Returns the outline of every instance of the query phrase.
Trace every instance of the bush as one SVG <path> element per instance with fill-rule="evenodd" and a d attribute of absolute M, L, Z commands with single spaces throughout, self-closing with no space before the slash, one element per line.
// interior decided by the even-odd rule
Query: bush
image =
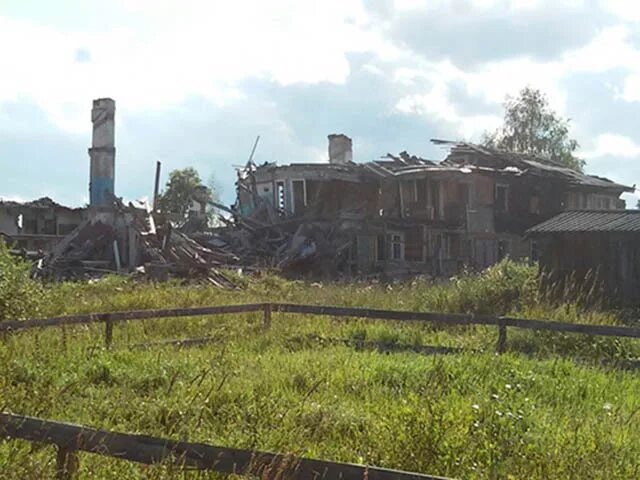
<path fill-rule="evenodd" d="M 454 278 L 451 281 L 430 287 L 422 296 L 422 309 L 427 310 L 448 312 L 503 315 L 519 309 L 524 305 L 535 304 L 538 300 L 539 292 L 537 276 L 537 267 L 513 261 L 509 259 L 505 259 L 478 274 L 466 273 Z"/>
<path fill-rule="evenodd" d="M 30 278 L 31 265 L 23 259 L 11 255 L 9 249 L 4 241 L 0 238 L 0 321 L 5 320 L 18 319 L 36 315 L 39 311 L 43 296 L 43 289 L 40 284 Z"/>

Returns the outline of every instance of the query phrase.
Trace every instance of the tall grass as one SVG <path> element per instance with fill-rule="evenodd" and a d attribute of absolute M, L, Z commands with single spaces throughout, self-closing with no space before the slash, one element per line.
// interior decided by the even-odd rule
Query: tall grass
<path fill-rule="evenodd" d="M 22 318 L 26 316 L 38 314 L 43 296 L 43 289 L 41 285 L 30 278 L 31 264 L 10 254 L 9 250 L 5 242 L 0 237 L 0 321 L 7 319 Z"/>
<path fill-rule="evenodd" d="M 638 342 L 551 333 L 509 332 L 509 351 L 500 357 L 494 353 L 495 327 L 451 327 L 273 313 L 272 326 L 265 332 L 258 314 L 139 321 L 115 326 L 113 349 L 104 349 L 101 325 L 78 326 L 19 333 L 0 339 L 0 407 L 6 410 L 118 430 L 239 447 L 286 452 L 339 461 L 359 462 L 461 478 L 638 478 L 640 446 L 635 440 L 640 434 L 640 380 L 635 372 L 600 366 L 600 362 L 637 356 Z M 38 304 L 25 303 L 17 316 L 44 316 L 80 312 L 270 301 L 369 306 L 394 309 L 506 314 L 571 321 L 612 324 L 620 321 L 614 313 L 588 309 L 578 302 L 554 302 L 539 289 L 535 268 L 505 261 L 482 273 L 462 275 L 444 282 L 421 280 L 398 284 L 311 284 L 287 281 L 268 275 L 258 280 L 243 279 L 244 288 L 232 291 L 176 282 L 154 284 L 114 276 L 93 283 L 68 283 L 40 286 Z M 0 442 L 0 478 L 40 478 L 52 476 L 54 454 L 51 448 L 15 441 Z M 204 478 L 193 473 L 180 474 L 166 467 L 146 467 L 92 455 L 81 455 L 81 472 L 85 478 Z M 205 335 L 215 339 L 211 344 L 182 349 L 154 344 L 132 348 L 136 344 Z M 461 346 L 465 351 L 448 355 L 426 355 L 404 347 Z"/>

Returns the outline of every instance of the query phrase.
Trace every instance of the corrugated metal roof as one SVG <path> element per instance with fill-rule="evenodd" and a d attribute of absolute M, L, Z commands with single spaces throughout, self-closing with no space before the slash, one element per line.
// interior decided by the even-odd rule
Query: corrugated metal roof
<path fill-rule="evenodd" d="M 586 210 L 588 211 L 568 211 L 560 214 L 527 230 L 527 234 L 561 233 L 572 232 L 640 232 L 640 210 L 600 211 Z"/>

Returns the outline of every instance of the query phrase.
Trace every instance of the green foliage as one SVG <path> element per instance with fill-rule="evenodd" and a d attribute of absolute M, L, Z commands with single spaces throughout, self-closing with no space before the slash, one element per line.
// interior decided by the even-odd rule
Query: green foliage
<path fill-rule="evenodd" d="M 448 282 L 426 290 L 422 295 L 421 309 L 449 312 L 502 315 L 519 310 L 525 305 L 535 303 L 538 299 L 537 267 L 515 262 L 507 258 L 478 274 L 466 274 L 453 278 Z"/>
<path fill-rule="evenodd" d="M 17 319 L 33 316 L 37 314 L 42 296 L 42 290 L 41 286 L 30 278 L 30 271 L 31 267 L 29 263 L 21 259 L 10 254 L 9 249 L 5 242 L 0 238 L 0 320 Z"/>
<path fill-rule="evenodd" d="M 574 155 L 579 146 L 576 140 L 569 138 L 569 120 L 559 117 L 549 106 L 547 98 L 540 90 L 525 87 L 516 98 L 508 96 L 505 103 L 504 125 L 493 134 L 485 135 L 485 145 L 503 150 L 542 156 L 560 163 L 569 168 L 582 172 L 586 162 Z"/>
<path fill-rule="evenodd" d="M 639 380 L 636 374 L 600 364 L 639 356 L 640 347 L 635 340 L 594 338 L 579 335 L 509 329 L 507 354 L 495 355 L 495 327 L 439 327 L 414 323 L 280 314 L 273 312 L 271 329 L 264 331 L 261 313 L 134 321 L 115 324 L 113 348 L 103 349 L 104 326 L 97 324 L 25 332 L 5 337 L 0 345 L 0 362 L 6 369 L 0 380 L 0 406 L 13 412 L 150 435 L 243 448 L 297 453 L 308 457 L 368 464 L 458 478 L 637 478 L 640 426 Z M 244 289 L 232 291 L 197 284 L 137 282 L 119 276 L 88 283 L 64 283 L 46 286 L 43 315 L 81 312 L 208 305 L 265 301 L 366 306 L 392 309 L 509 314 L 585 323 L 619 323 L 613 313 L 588 310 L 574 303 L 550 304 L 538 290 L 535 267 L 505 260 L 485 271 L 438 282 L 425 279 L 391 285 L 288 282 L 270 274 L 254 280 L 243 276 Z M 7 441 L 0 444 L 0 478 L 52 478 L 54 449 L 31 447 L 27 442 Z M 149 467 L 81 453 L 81 476 L 88 478 L 192 478 L 165 465 Z M 180 348 L 150 342 L 207 336 L 216 339 L 205 346 Z M 424 355 L 403 346 L 461 346 L 465 351 L 449 355 Z"/>
<path fill-rule="evenodd" d="M 203 184 L 197 171 L 191 167 L 180 170 L 173 170 L 169 176 L 165 191 L 160 195 L 159 202 L 159 207 L 163 212 L 173 214 L 181 217 L 185 216 L 194 198 L 203 199 L 204 201 L 212 199 L 212 193 L 211 189 Z"/>

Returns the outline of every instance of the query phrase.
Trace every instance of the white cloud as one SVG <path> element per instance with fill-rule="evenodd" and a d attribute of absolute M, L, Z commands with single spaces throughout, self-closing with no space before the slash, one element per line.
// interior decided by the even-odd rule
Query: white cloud
<path fill-rule="evenodd" d="M 625 22 L 636 22 L 640 21 L 640 5 L 638 2 L 626 0 L 602 0 L 601 5 L 611 13 L 615 15 L 621 20 Z"/>
<path fill-rule="evenodd" d="M 10 201 L 22 203 L 29 201 L 23 197 L 19 195 L 8 194 L 0 197 L 0 202 L 8 202 Z"/>
<path fill-rule="evenodd" d="M 630 138 L 622 135 L 611 133 L 600 134 L 596 139 L 595 146 L 593 150 L 582 153 L 585 158 L 595 158 L 605 156 L 613 156 L 625 158 L 631 158 L 640 156 L 640 146 Z"/>
<path fill-rule="evenodd" d="M 422 115 L 430 119 L 450 124 L 463 139 L 477 140 L 484 132 L 496 129 L 502 119 L 492 115 L 464 115 L 460 114 L 449 98 L 449 93 L 446 84 L 438 83 L 432 87 L 428 93 L 408 95 L 399 100 L 395 108 L 402 113 Z"/>
<path fill-rule="evenodd" d="M 60 30 L 46 25 L 0 17 L 0 45 L 19 45 L 19 48 L 0 48 L 0 64 L 4 66 L 0 79 L 0 101 L 13 100 L 21 96 L 29 97 L 46 110 L 57 124 L 69 130 L 87 129 L 87 107 L 93 98 L 108 96 L 115 98 L 119 107 L 131 110 L 154 109 L 178 103 L 190 96 L 201 96 L 217 104 L 223 104 L 242 96 L 237 83 L 250 77 L 270 79 L 284 85 L 299 83 L 344 83 L 350 72 L 347 53 L 375 51 L 380 57 L 390 59 L 397 55 L 396 49 L 368 24 L 368 16 L 358 0 L 317 2 L 240 0 L 233 2 L 194 0 L 172 0 L 162 2 L 143 0 L 137 2 L 121 1 L 122 14 L 141 18 L 135 26 L 113 27 L 102 32 L 88 33 Z M 79 47 L 90 55 L 91 62 L 76 62 L 76 54 Z"/>
<path fill-rule="evenodd" d="M 245 98 L 241 83 L 248 78 L 269 79 L 282 85 L 326 83 L 343 84 L 351 73 L 347 55 L 354 52 L 368 52 L 375 58 L 362 68 L 378 75 L 392 78 L 397 111 L 421 115 L 451 124 L 462 137 L 473 138 L 496 127 L 501 120 L 494 115 L 480 113 L 469 115 L 461 113 L 448 97 L 450 85 L 462 85 L 468 94 L 496 107 L 527 85 L 545 91 L 553 108 L 566 117 L 567 77 L 578 72 L 605 72 L 619 68 L 629 73 L 618 91 L 625 101 L 640 101 L 640 53 L 630 41 L 631 26 L 619 25 L 603 29 L 590 43 L 553 61 L 540 61 L 524 56 L 480 64 L 465 71 L 448 60 L 433 61 L 397 47 L 388 37 L 388 21 L 373 22 L 360 0 L 329 0 L 321 2 L 239 0 L 232 2 L 217 0 L 116 0 L 111 7 L 129 21 L 93 32 L 64 30 L 43 24 L 0 17 L 0 45 L 20 45 L 20 48 L 0 48 L 0 65 L 4 66 L 0 81 L 0 101 L 28 98 L 45 110 L 56 125 L 68 131 L 89 131 L 88 112 L 92 98 L 112 95 L 121 111 L 166 110 L 190 97 L 201 97 L 221 107 Z M 465 11 L 470 14 L 487 8 L 522 14 L 559 4 L 550 0 L 395 0 L 394 7 L 399 10 L 432 10 L 447 6 L 452 12 Z M 640 8 L 625 1 L 602 2 L 610 14 L 640 19 Z M 80 47 L 91 61 L 77 63 L 76 54 Z M 586 6 L 585 0 L 566 0 L 562 5 Z M 614 142 L 605 135 L 601 146 L 611 149 Z M 0 129 L 5 128 L 7 120 L 0 119 Z"/>

